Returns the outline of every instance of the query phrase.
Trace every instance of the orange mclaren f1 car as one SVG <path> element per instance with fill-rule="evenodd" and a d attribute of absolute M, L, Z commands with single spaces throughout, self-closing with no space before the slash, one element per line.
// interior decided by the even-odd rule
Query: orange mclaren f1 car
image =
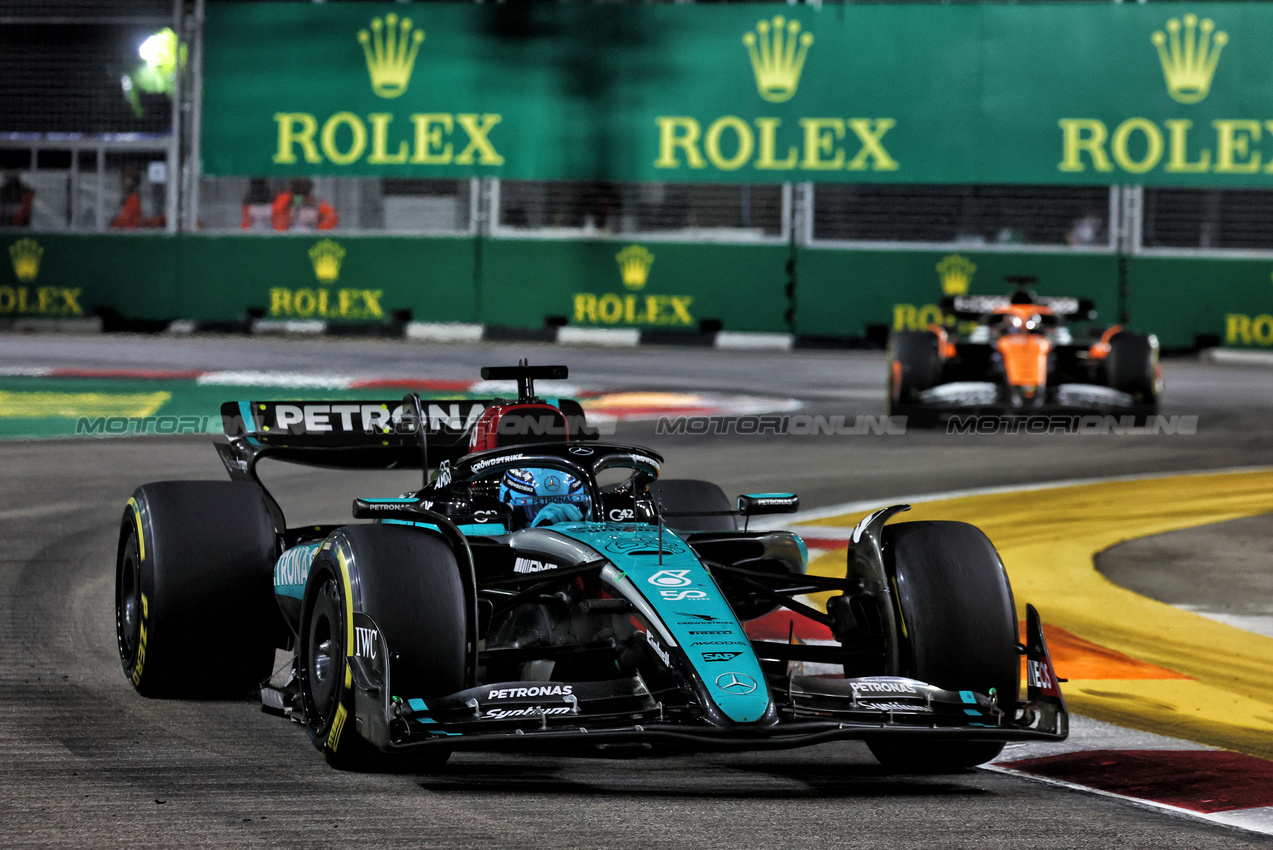
<path fill-rule="evenodd" d="M 934 425 L 942 414 L 969 413 L 1016 415 L 1089 412 L 1143 416 L 1155 414 L 1162 382 L 1157 339 L 1154 335 L 1127 331 L 1117 324 L 1079 343 L 1065 321 L 1091 321 L 1096 315 L 1091 302 L 1070 297 L 1040 297 L 1021 285 L 1033 279 L 1014 279 L 1019 289 L 1010 296 L 977 296 L 949 298 L 942 304 L 949 318 L 946 326 L 934 324 L 928 330 L 895 332 L 890 339 L 888 393 L 889 413 L 908 416 L 908 424 Z M 961 338 L 950 330 L 951 320 L 974 323 L 971 331 Z"/>

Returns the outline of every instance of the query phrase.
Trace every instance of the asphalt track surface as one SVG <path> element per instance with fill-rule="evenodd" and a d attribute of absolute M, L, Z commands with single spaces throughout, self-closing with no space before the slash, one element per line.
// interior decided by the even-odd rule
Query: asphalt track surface
<path fill-rule="evenodd" d="M 113 549 L 123 503 L 136 485 L 157 479 L 224 477 L 206 437 L 0 443 L 0 529 L 6 544 L 0 565 L 0 836 L 6 844 L 197 846 L 664 847 L 1226 847 L 1267 846 L 1266 838 L 983 770 L 945 777 L 887 777 L 859 744 L 846 743 L 786 752 L 629 759 L 464 754 L 438 775 L 351 775 L 328 769 L 297 728 L 246 702 L 165 702 L 138 698 L 120 673 L 113 631 Z M 729 492 L 784 489 L 799 491 L 807 507 L 1043 480 L 1273 465 L 1273 371 L 1170 361 L 1164 413 L 1200 416 L 1196 434 L 1187 436 L 958 436 L 924 432 L 895 436 L 657 436 L 652 423 L 621 424 L 615 439 L 652 445 L 666 454 L 671 476 L 714 478 Z M 663 389 L 766 394 L 801 399 L 811 414 L 882 414 L 883 356 L 871 353 L 560 349 L 537 345 L 456 346 L 242 339 L 55 338 L 0 336 L 0 360 L 4 365 L 278 370 L 471 379 L 478 367 L 526 358 L 570 364 L 574 381 L 611 389 Z M 279 467 L 265 473 L 293 523 L 344 518 L 351 494 L 392 495 L 414 480 L 397 474 L 374 476 Z M 1181 556 L 1158 575 L 1141 565 L 1136 591 L 1185 605 L 1197 567 Z M 1224 610 L 1253 594 L 1250 570 L 1211 570 L 1197 604 Z M 208 653 L 217 652 L 217 635 L 208 635 Z M 1210 545 L 1231 545 L 1222 533 Z"/>

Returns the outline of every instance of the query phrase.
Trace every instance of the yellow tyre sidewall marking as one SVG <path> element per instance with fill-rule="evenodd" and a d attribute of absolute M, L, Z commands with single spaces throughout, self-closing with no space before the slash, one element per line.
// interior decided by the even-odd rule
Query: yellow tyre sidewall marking
<path fill-rule="evenodd" d="M 137 658 L 133 666 L 131 680 L 135 687 L 140 684 L 143 674 L 148 642 L 148 599 L 146 593 L 139 588 L 139 595 L 142 608 L 142 617 L 139 627 L 139 640 Z M 138 557 L 141 562 L 145 562 L 145 548 L 140 507 L 135 498 L 130 497 L 127 504 L 131 509 L 136 526 L 138 546 Z"/>
<path fill-rule="evenodd" d="M 1273 469 L 1084 484 L 1031 491 L 968 496 L 918 504 L 898 521 L 955 519 L 979 525 L 999 550 L 1011 579 L 1019 616 L 1027 601 L 1037 605 L 1045 622 L 1125 655 L 1182 673 L 1193 680 L 1074 680 L 1064 688 L 1069 705 L 1080 713 L 1129 726 L 1273 758 L 1273 639 L 1210 620 L 1114 585 L 1095 570 L 1093 559 L 1098 552 L 1130 539 L 1266 513 L 1273 512 Z M 809 570 L 825 574 L 843 568 L 843 551 L 820 556 Z M 851 526 L 861 517 L 855 514 L 814 521 L 803 527 Z M 1202 556 L 1197 565 L 1198 582 L 1224 565 Z"/>
<path fill-rule="evenodd" d="M 342 543 L 337 543 L 334 547 L 343 589 L 346 631 L 345 652 L 346 658 L 351 658 L 354 654 L 354 638 L 352 592 L 347 558 Z M 327 746 L 333 752 L 337 751 L 348 714 L 344 702 L 346 697 L 342 694 L 327 737 Z M 351 662 L 346 661 L 344 665 L 344 688 L 347 693 L 353 684 Z"/>
<path fill-rule="evenodd" d="M 142 523 L 140 507 L 134 498 L 130 498 L 127 504 L 132 510 L 136 524 L 139 553 L 139 560 L 145 561 L 145 553 L 144 536 L 142 530 Z"/>

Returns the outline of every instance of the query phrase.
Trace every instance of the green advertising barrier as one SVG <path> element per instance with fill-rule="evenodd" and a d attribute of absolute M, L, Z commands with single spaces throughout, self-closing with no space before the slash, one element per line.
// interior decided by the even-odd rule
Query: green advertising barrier
<path fill-rule="evenodd" d="M 55 235 L 35 233 L 2 239 L 11 260 L 0 269 L 0 318 L 82 318 L 100 313 L 145 320 L 240 321 L 251 309 L 273 319 L 324 319 L 330 322 L 388 323 L 399 310 L 422 322 L 470 322 L 530 328 L 561 322 L 574 326 L 693 332 L 712 329 L 788 332 L 788 246 L 748 246 L 653 242 L 482 240 L 480 280 L 476 272 L 478 245 L 473 238 L 173 236 L 159 235 Z M 1004 294 L 1007 276 L 1037 276 L 1039 294 L 1092 298 L 1102 325 L 1118 320 L 1119 257 L 1107 254 L 962 251 L 885 251 L 803 248 L 796 253 L 794 330 L 803 336 L 882 338 L 885 329 L 920 329 L 935 320 L 944 294 Z M 1191 347 L 1202 337 L 1239 347 L 1273 347 L 1273 259 L 1126 258 L 1127 307 L 1132 327 L 1157 334 L 1164 348 Z"/>
<path fill-rule="evenodd" d="M 188 236 L 181 239 L 181 272 L 177 298 L 180 317 L 201 320 L 235 320 L 248 308 L 260 310 L 270 319 L 322 319 L 339 322 L 388 322 L 396 311 L 410 310 L 413 320 L 424 322 L 477 322 L 474 241 L 470 238 L 366 237 L 313 234 L 306 237 Z"/>
<path fill-rule="evenodd" d="M 483 241 L 481 288 L 483 323 L 517 327 L 542 327 L 547 320 L 577 326 L 696 332 L 703 328 L 749 331 L 787 331 L 786 265 L 791 252 L 787 245 L 754 246 L 645 242 L 505 240 Z"/>
<path fill-rule="evenodd" d="M 477 314 L 474 241 L 470 238 L 353 237 L 330 235 L 271 237 L 186 235 L 64 235 L 34 234 L 4 239 L 11 260 L 0 272 L 0 318 L 77 318 L 107 311 L 128 319 L 220 321 L 240 321 L 249 310 L 259 310 L 266 318 L 388 323 L 395 311 L 410 310 L 413 320 L 427 322 L 476 322 Z"/>
<path fill-rule="evenodd" d="M 1164 347 L 1192 347 L 1202 335 L 1229 347 L 1273 347 L 1273 259 L 1193 259 L 1154 257 L 1133 257 L 1128 261 L 1129 311 L 1136 327 L 1156 333 Z"/>
<path fill-rule="evenodd" d="M 10 259 L 0 270 L 0 318 L 46 318 L 69 319 L 86 317 L 108 309 L 136 319 L 165 319 L 178 315 L 173 282 L 177 277 L 178 239 L 162 235 L 56 235 L 38 233 L 27 235 L 8 234 L 0 237 Z"/>
<path fill-rule="evenodd" d="M 1029 276 L 1039 278 L 1033 288 L 1041 295 L 1066 296 L 1092 299 L 1097 307 L 1097 323 L 1113 324 L 1118 318 L 1118 257 L 1109 254 L 997 253 L 978 251 L 886 251 L 827 249 L 801 249 L 797 256 L 797 332 L 803 335 L 833 337 L 871 337 L 882 340 L 883 330 L 919 330 L 940 319 L 942 297 L 966 294 L 1001 295 L 1012 291 L 1007 276 Z"/>
<path fill-rule="evenodd" d="M 310 175 L 424 177 L 500 176 L 513 179 L 595 179 L 661 181 L 1077 184 L 1111 183 L 1262 188 L 1273 185 L 1273 111 L 1268 80 L 1273 78 L 1273 3 L 1140 4 L 701 4 L 211 3 L 207 7 L 202 124 L 203 172 L 208 175 Z"/>

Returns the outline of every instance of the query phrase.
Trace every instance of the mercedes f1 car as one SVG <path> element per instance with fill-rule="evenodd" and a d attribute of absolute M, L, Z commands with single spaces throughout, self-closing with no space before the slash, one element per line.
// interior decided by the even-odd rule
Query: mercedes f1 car
<path fill-rule="evenodd" d="M 1089 342 L 1077 342 L 1066 321 L 1090 321 L 1096 315 L 1091 302 L 1069 297 L 1037 297 L 1026 287 L 1034 278 L 1009 278 L 1019 289 L 1009 297 L 977 296 L 948 298 L 943 304 L 949 325 L 957 321 L 973 323 L 973 330 L 961 339 L 938 323 L 923 331 L 895 332 L 890 341 L 888 391 L 889 413 L 908 416 L 908 424 L 931 425 L 944 413 L 982 413 L 1016 415 L 1068 412 L 1091 412 L 1145 416 L 1155 414 L 1162 383 L 1157 337 L 1111 326 Z"/>
<path fill-rule="evenodd" d="M 517 400 L 491 402 L 467 429 L 416 396 L 384 402 L 241 401 L 223 406 L 228 441 L 215 446 L 232 480 L 152 482 L 137 489 L 123 513 L 117 555 L 117 639 L 124 672 L 141 695 L 171 697 L 258 691 L 265 706 L 298 722 L 332 765 L 360 769 L 401 762 L 430 770 L 458 750 L 617 748 L 707 750 L 785 748 L 845 739 L 864 739 L 882 763 L 897 770 L 954 770 L 986 762 L 1012 740 L 1066 738 L 1069 720 L 1036 611 L 1027 604 L 1023 642 L 1005 569 L 989 540 L 976 527 L 956 522 L 886 523 L 908 506 L 885 507 L 862 520 L 852 535 L 843 569 L 831 576 L 808 574 L 806 544 L 792 531 L 748 529 L 753 517 L 796 511 L 799 498 L 786 492 L 744 495 L 734 504 L 711 482 L 660 478 L 664 460 L 649 448 L 597 442 L 576 402 L 535 397 L 534 379 L 566 377 L 565 366 L 484 368 L 485 379 L 519 381 Z M 355 498 L 349 525 L 291 527 L 257 476 L 257 462 L 266 457 L 335 468 L 421 468 L 428 483 L 405 496 Z"/>

